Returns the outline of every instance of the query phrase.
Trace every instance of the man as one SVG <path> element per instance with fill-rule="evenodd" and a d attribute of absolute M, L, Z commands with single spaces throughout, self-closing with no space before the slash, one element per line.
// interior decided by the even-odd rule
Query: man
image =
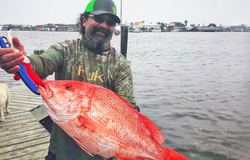
<path fill-rule="evenodd" d="M 87 6 L 84 13 L 81 15 L 79 20 L 81 25 L 80 30 L 82 37 L 81 39 L 71 41 L 67 41 L 53 45 L 41 55 L 33 55 L 29 57 L 33 69 L 42 79 L 55 72 L 55 80 L 74 80 L 85 81 L 105 87 L 115 92 L 125 99 L 139 111 L 134 99 L 131 69 L 129 63 L 123 56 L 110 46 L 110 43 L 116 23 L 120 23 L 120 19 L 116 15 L 116 6 L 112 0 L 92 0 Z M 55 124 L 53 124 L 49 149 L 49 153 L 46 159 L 50 160 L 54 159 L 61 160 L 102 160 L 105 159 L 97 155 L 92 157 L 84 151 L 60 128 Z M 0 49 L 0 67 L 8 73 L 15 73 L 19 70 L 19 66 L 16 65 L 24 60 L 23 59 L 22 55 L 26 54 L 23 46 L 16 37 L 13 37 L 13 43 L 19 51 L 15 53 L 13 49 Z"/>

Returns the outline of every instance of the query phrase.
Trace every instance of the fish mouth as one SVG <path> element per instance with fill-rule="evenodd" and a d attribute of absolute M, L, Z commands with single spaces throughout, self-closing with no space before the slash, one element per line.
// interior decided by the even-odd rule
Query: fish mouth
<path fill-rule="evenodd" d="M 37 87 L 39 92 L 42 97 L 49 99 L 53 96 L 53 92 L 50 88 L 47 83 L 44 83 L 44 87 L 39 85 Z"/>
<path fill-rule="evenodd" d="M 37 87 L 40 94 L 43 95 L 45 94 L 45 88 L 39 85 Z"/>

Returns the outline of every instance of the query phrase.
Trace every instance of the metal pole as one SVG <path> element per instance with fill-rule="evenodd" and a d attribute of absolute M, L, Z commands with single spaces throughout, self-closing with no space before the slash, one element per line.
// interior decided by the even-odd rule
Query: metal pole
<path fill-rule="evenodd" d="M 121 52 L 124 57 L 127 58 L 127 49 L 128 35 L 128 26 L 122 25 L 121 28 Z"/>
<path fill-rule="evenodd" d="M 120 11 L 120 15 L 121 25 L 122 23 L 122 0 L 121 1 Z"/>

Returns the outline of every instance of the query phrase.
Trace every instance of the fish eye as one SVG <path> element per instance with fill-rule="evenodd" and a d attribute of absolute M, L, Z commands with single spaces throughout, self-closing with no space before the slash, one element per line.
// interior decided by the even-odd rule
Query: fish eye
<path fill-rule="evenodd" d="M 65 87 L 67 90 L 71 90 L 72 89 L 72 85 L 70 84 L 66 84 Z"/>

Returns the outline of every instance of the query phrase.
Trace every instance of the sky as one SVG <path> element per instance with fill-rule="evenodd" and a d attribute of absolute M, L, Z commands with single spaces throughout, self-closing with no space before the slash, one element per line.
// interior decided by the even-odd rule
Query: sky
<path fill-rule="evenodd" d="M 181 22 L 188 21 L 188 27 L 191 24 L 209 25 L 210 23 L 214 23 L 218 26 L 240 25 L 243 24 L 250 26 L 250 0 L 122 0 L 122 23 L 130 24 L 132 22 L 138 22 L 145 21 L 145 23 L 149 23 L 164 22 L 162 23 Z M 0 0 L 0 24 L 21 24 L 40 25 L 50 23 L 75 24 L 80 14 L 84 12 L 86 6 L 90 0 L 44 0 L 40 1 L 36 0 Z M 121 12 L 121 0 L 113 0 L 117 7 L 118 15 L 120 18 Z"/>

